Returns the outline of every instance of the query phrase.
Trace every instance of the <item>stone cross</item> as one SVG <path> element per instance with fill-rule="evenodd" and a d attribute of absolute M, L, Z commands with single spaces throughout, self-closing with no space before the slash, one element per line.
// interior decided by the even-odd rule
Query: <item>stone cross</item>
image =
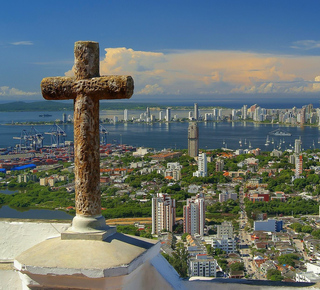
<path fill-rule="evenodd" d="M 87 232 L 106 229 L 105 220 L 101 213 L 100 173 L 99 134 L 99 100 L 104 99 L 125 99 L 129 98 L 133 95 L 134 85 L 132 77 L 128 76 L 99 76 L 99 46 L 98 42 L 81 41 L 77 41 L 74 47 L 75 61 L 74 68 L 75 78 L 69 77 L 56 77 L 44 78 L 41 83 L 41 88 L 43 97 L 48 100 L 59 100 L 74 99 L 74 137 L 75 171 L 75 194 L 76 216 L 73 221 L 71 230 L 75 232 Z"/>

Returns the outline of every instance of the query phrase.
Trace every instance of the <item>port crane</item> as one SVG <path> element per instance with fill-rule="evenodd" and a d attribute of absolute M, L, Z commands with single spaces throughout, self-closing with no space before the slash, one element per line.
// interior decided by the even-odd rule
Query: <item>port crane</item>
<path fill-rule="evenodd" d="M 65 131 L 60 127 L 56 124 L 54 124 L 50 130 L 49 132 L 45 132 L 45 134 L 50 135 L 51 135 L 51 148 L 55 148 L 64 147 L 65 145 L 65 138 L 67 135 Z"/>
<path fill-rule="evenodd" d="M 38 150 L 42 148 L 43 148 L 43 141 L 44 137 L 42 133 L 41 133 L 36 129 L 32 126 L 29 132 L 25 129 L 24 128 L 21 132 L 20 137 L 13 137 L 13 139 L 15 139 L 20 140 L 20 144 L 16 145 L 18 153 L 22 151 L 20 150 Z"/>
<path fill-rule="evenodd" d="M 107 143 L 107 135 L 110 133 L 105 129 L 107 128 L 103 127 L 100 123 L 99 127 L 100 139 L 100 144 L 102 145 L 106 145 Z"/>

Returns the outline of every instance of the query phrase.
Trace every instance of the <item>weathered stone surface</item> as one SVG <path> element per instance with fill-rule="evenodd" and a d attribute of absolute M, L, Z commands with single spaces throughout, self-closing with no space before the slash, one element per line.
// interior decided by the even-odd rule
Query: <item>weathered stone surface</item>
<path fill-rule="evenodd" d="M 99 45 L 97 42 L 87 41 L 79 41 L 75 43 L 74 50 L 75 61 L 74 68 L 75 75 L 78 80 L 83 79 L 88 79 L 94 77 L 99 77 Z"/>
<path fill-rule="evenodd" d="M 54 77 L 44 78 L 41 83 L 41 89 L 43 97 L 48 100 L 60 100 L 75 99 L 78 94 L 85 94 L 93 98 L 102 99 L 127 99 L 131 97 L 133 93 L 134 88 L 134 84 L 133 80 L 131 76 L 102 76 L 94 78 L 83 80 L 78 80 L 78 82 L 75 78 L 67 77 Z"/>

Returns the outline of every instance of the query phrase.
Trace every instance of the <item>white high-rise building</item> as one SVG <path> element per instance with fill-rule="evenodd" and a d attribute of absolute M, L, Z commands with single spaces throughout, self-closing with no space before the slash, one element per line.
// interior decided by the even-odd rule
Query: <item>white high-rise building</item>
<path fill-rule="evenodd" d="M 244 105 L 242 108 L 242 119 L 245 120 L 247 119 L 247 105 Z"/>
<path fill-rule="evenodd" d="M 194 103 L 194 120 L 198 120 L 199 119 L 199 115 L 198 104 L 196 103 Z"/>
<path fill-rule="evenodd" d="M 150 109 L 148 106 L 146 109 L 146 117 L 149 118 L 150 118 Z"/>
<path fill-rule="evenodd" d="M 168 195 L 160 193 L 159 194 L 158 192 L 157 197 L 152 198 L 152 234 L 158 234 L 163 230 L 172 231 L 174 224 L 175 224 L 176 208 L 175 200 L 173 199 Z"/>
<path fill-rule="evenodd" d="M 124 121 L 127 122 L 128 120 L 128 111 L 126 108 L 124 111 Z"/>
<path fill-rule="evenodd" d="M 118 117 L 116 116 L 113 117 L 113 122 L 116 123 L 118 122 Z"/>
<path fill-rule="evenodd" d="M 162 120 L 164 116 L 163 115 L 163 111 L 160 111 L 159 114 L 159 121 L 161 121 Z"/>
<path fill-rule="evenodd" d="M 166 122 L 170 122 L 171 120 L 171 108 L 167 108 L 166 111 Z"/>
<path fill-rule="evenodd" d="M 213 111 L 213 120 L 218 120 L 218 112 L 219 112 L 217 108 L 214 108 Z"/>
<path fill-rule="evenodd" d="M 193 119 L 193 115 L 192 111 L 189 111 L 188 114 L 188 119 L 191 120 Z"/>
<path fill-rule="evenodd" d="M 207 160 L 206 153 L 200 153 L 198 156 L 198 170 L 192 174 L 194 175 L 192 176 L 201 177 L 206 177 L 207 175 Z"/>
<path fill-rule="evenodd" d="M 183 209 L 184 215 L 184 233 L 188 233 L 192 235 L 199 234 L 202 236 L 204 235 L 205 219 L 205 203 L 204 198 L 203 198 L 198 195 L 194 197 L 187 199 L 187 205 L 183 207 L 185 208 Z"/>
<path fill-rule="evenodd" d="M 295 142 L 295 146 L 294 150 L 295 154 L 300 154 L 301 150 L 301 140 L 300 139 L 296 139 Z"/>

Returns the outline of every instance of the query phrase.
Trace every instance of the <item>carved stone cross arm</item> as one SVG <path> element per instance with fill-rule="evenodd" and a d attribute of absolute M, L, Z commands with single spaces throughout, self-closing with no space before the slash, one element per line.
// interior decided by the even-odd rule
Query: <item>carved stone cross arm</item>
<path fill-rule="evenodd" d="M 50 100 L 59 100 L 76 99 L 77 95 L 83 94 L 99 100 L 106 99 L 128 99 L 133 95 L 134 83 L 131 76 L 119 76 L 107 76 L 95 77 L 88 79 L 77 80 L 76 78 L 68 77 L 52 77 L 44 78 L 41 83 L 41 87 L 43 98 Z"/>

